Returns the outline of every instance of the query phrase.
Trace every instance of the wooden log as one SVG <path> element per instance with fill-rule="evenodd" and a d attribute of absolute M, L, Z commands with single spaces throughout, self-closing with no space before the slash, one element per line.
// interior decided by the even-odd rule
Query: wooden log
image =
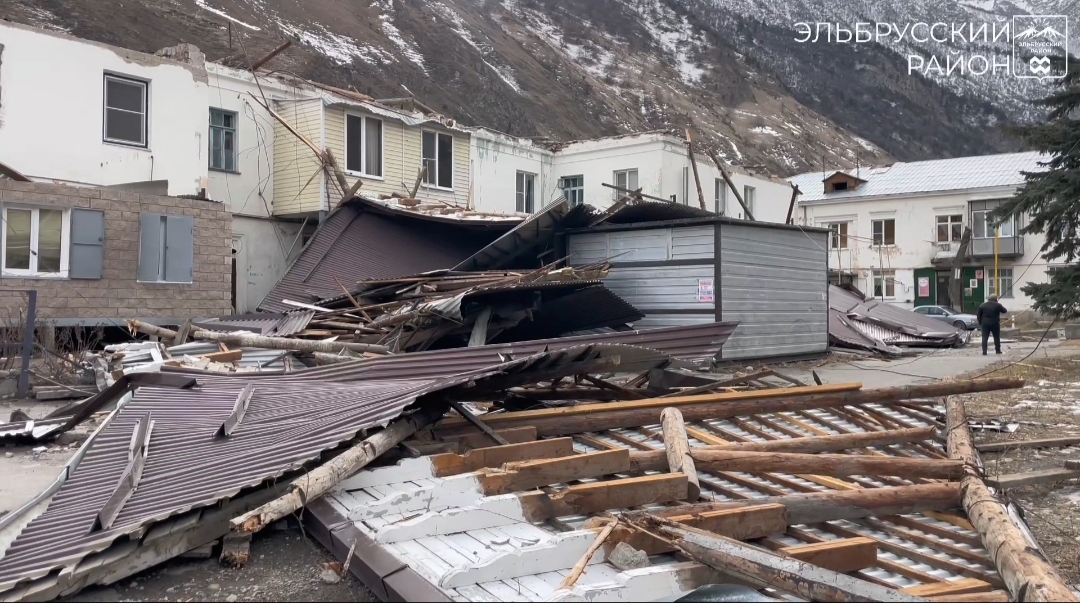
<path fill-rule="evenodd" d="M 589 562 L 610 535 L 617 524 L 619 520 L 612 520 L 597 536 L 593 542 L 582 556 L 576 563 L 568 574 L 560 583 L 556 590 L 571 589 L 584 571 Z"/>
<path fill-rule="evenodd" d="M 373 435 L 347 450 L 330 461 L 293 480 L 286 494 L 232 520 L 229 527 L 232 532 L 253 533 L 296 511 L 333 488 L 344 479 L 350 476 L 422 428 L 438 419 L 442 415 L 443 407 L 428 407 L 393 422 L 385 429 Z"/>
<path fill-rule="evenodd" d="M 994 488 L 1005 489 L 1020 487 L 1029 485 L 1051 483 L 1064 481 L 1080 477 L 1080 463 L 1073 461 L 1065 461 L 1065 468 L 1055 468 L 994 476 L 987 476 L 985 480 L 986 484 Z M 1072 468 L 1069 463 L 1073 463 Z"/>
<path fill-rule="evenodd" d="M 837 539 L 819 543 L 813 543 L 783 547 L 778 550 L 781 554 L 840 573 L 846 573 L 872 567 L 877 563 L 877 542 L 867 537 Z"/>
<path fill-rule="evenodd" d="M 952 509 L 960 506 L 960 486 L 956 483 L 934 483 L 919 485 L 817 492 L 766 497 L 736 501 L 715 502 L 681 506 L 655 512 L 660 516 L 692 514 L 721 509 L 728 509 L 774 503 L 786 506 L 788 522 L 793 525 L 814 524 L 836 520 L 849 520 L 875 516 L 902 515 L 927 511 Z"/>
<path fill-rule="evenodd" d="M 629 468 L 629 450 L 621 449 L 569 456 L 551 459 L 522 461 L 505 464 L 501 469 L 482 469 L 477 476 L 485 495 L 489 496 L 526 490 L 548 485 L 627 472 Z"/>
<path fill-rule="evenodd" d="M 951 398 L 946 401 L 948 448 L 950 458 L 964 461 L 966 472 L 961 482 L 962 502 L 969 519 L 975 528 L 1014 600 L 1021 601 L 1076 601 L 1077 599 L 1048 560 L 1044 558 L 1036 544 L 1028 541 L 1023 531 L 1012 522 L 1005 507 L 990 491 L 980 477 L 980 462 L 972 440 L 963 403 L 959 398 Z"/>
<path fill-rule="evenodd" d="M 222 549 L 219 558 L 219 562 L 229 567 L 236 568 L 243 568 L 250 559 L 250 546 L 252 538 L 252 533 L 233 533 L 225 536 L 222 540 Z"/>
<path fill-rule="evenodd" d="M 931 459 L 830 454 L 808 454 L 761 452 L 750 452 L 719 448 L 706 450 L 694 449 L 689 452 L 700 470 L 712 472 L 727 471 L 754 473 L 769 473 L 773 472 L 833 476 L 866 475 L 871 476 L 886 475 L 911 478 L 957 479 L 963 474 L 963 462 L 957 461 Z"/>
<path fill-rule="evenodd" d="M 626 519 L 631 523 L 669 540 L 686 555 L 725 574 L 761 587 L 776 588 L 813 601 L 921 601 L 925 600 L 880 585 L 811 565 L 798 560 L 778 555 L 731 539 L 686 527 L 666 519 L 650 515 L 634 515 Z"/>
<path fill-rule="evenodd" d="M 178 332 L 165 328 L 135 320 L 128 320 L 127 324 L 129 329 L 132 333 L 139 332 L 147 335 L 154 336 L 164 339 L 175 340 Z"/>
<path fill-rule="evenodd" d="M 696 502 L 700 496 L 700 488 L 694 461 L 691 455 L 686 429 L 681 412 L 676 408 L 665 408 L 661 414 L 661 418 L 665 451 L 668 467 L 672 473 L 684 473 L 688 479 L 688 488 L 687 501 Z"/>
<path fill-rule="evenodd" d="M 976 449 L 981 453 L 992 452 L 1002 452 L 1008 450 L 1017 450 L 1041 448 L 1063 447 L 1074 446 L 1080 444 L 1080 436 L 1068 436 L 1068 437 L 1005 441 L 990 443 L 985 443 L 976 445 Z"/>
<path fill-rule="evenodd" d="M 736 417 L 746 415 L 841 407 L 854 404 L 878 403 L 945 396 L 1023 387 L 1023 380 L 1011 378 L 976 379 L 857 391 L 853 391 L 858 384 L 832 385 L 722 393 L 691 397 L 579 405 L 573 407 L 505 413 L 484 418 L 492 428 L 535 426 L 539 437 L 544 437 L 659 424 L 662 408 L 670 406 L 678 407 L 687 422 Z M 437 434 L 467 433 L 472 429 L 463 420 L 447 419 L 439 424 Z"/>
<path fill-rule="evenodd" d="M 260 59 L 256 61 L 250 66 L 250 70 L 254 72 L 290 46 L 292 42 L 287 40 L 269 53 Z"/>
<path fill-rule="evenodd" d="M 740 508 L 710 511 L 697 514 L 677 515 L 669 516 L 668 519 L 688 526 L 722 535 L 737 540 L 744 540 L 764 537 L 785 531 L 788 524 L 786 509 L 783 505 L 773 503 Z"/>
<path fill-rule="evenodd" d="M 181 345 L 186 344 L 192 328 L 192 321 L 189 317 L 181 326 L 177 332 L 177 334 L 173 341 L 173 345 Z"/>
<path fill-rule="evenodd" d="M 252 334 L 238 334 L 201 330 L 196 330 L 192 333 L 194 338 L 244 346 L 304 352 L 319 352 L 335 354 L 345 350 L 386 354 L 389 350 L 388 346 L 343 342 L 331 342 L 269 337 Z M 131 330 L 170 339 L 175 338 L 177 332 L 134 320 L 129 320 L 128 325 Z"/>
<path fill-rule="evenodd" d="M 693 448 L 697 451 L 719 449 L 743 451 L 805 453 L 816 453 L 882 446 L 932 439 L 935 429 L 929 427 L 837 435 L 833 436 L 803 437 L 757 442 L 733 443 L 718 444 Z M 631 451 L 631 470 L 636 471 L 663 471 L 668 467 L 666 454 L 662 451 Z"/>
<path fill-rule="evenodd" d="M 537 459 L 565 457 L 573 454 L 573 442 L 571 438 L 557 438 L 506 445 L 472 449 L 463 454 L 441 454 L 430 457 L 435 477 L 442 477 L 471 472 L 487 467 L 498 467 L 507 463 Z"/>
<path fill-rule="evenodd" d="M 733 193 L 736 199 L 746 214 L 746 219 L 750 221 L 756 221 L 753 215 L 736 186 L 731 179 L 727 170 L 717 157 L 715 153 L 708 149 L 707 153 L 719 170 L 723 178 Z"/>
<path fill-rule="evenodd" d="M 557 517 L 592 513 L 686 499 L 687 477 L 681 474 L 661 474 L 576 485 L 550 495 L 542 491 L 517 494 L 527 522 L 538 522 Z"/>
<path fill-rule="evenodd" d="M 899 589 L 903 592 L 923 597 L 939 597 L 964 594 L 985 593 L 992 591 L 993 587 L 987 582 L 973 578 L 965 578 L 955 581 L 916 585 Z"/>
<path fill-rule="evenodd" d="M 697 192 L 700 207 L 703 211 L 707 209 L 703 193 L 700 179 L 696 162 L 694 155 L 693 144 L 689 128 L 686 128 L 686 134 L 687 150 L 690 163 L 691 164 Z M 687 205 L 690 200 L 686 200 Z"/>

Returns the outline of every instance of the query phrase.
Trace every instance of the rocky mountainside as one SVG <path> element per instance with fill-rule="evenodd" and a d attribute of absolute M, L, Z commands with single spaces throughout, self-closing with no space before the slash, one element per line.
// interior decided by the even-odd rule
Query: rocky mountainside
<path fill-rule="evenodd" d="M 481 125 L 516 135 L 576 139 L 652 129 L 680 130 L 690 124 L 724 159 L 746 165 L 763 164 L 780 174 L 897 159 L 907 160 L 1014 150 L 999 125 L 1038 117 L 1025 99 L 1040 95 L 1040 87 L 1009 76 L 909 75 L 907 54 L 940 55 L 971 49 L 907 41 L 859 44 L 797 43 L 796 22 L 982 22 L 1014 14 L 1042 11 L 1080 16 L 1080 0 L 905 0 L 886 4 L 860 0 L 398 0 L 8 0 L 0 4 L 0 17 L 68 32 L 82 37 L 148 51 L 182 42 L 196 43 L 212 59 L 250 55 L 253 59 L 290 37 L 297 43 L 269 65 L 275 69 L 386 98 L 410 95 L 466 124 Z M 1009 46 L 989 43 L 977 51 L 1004 57 Z"/>

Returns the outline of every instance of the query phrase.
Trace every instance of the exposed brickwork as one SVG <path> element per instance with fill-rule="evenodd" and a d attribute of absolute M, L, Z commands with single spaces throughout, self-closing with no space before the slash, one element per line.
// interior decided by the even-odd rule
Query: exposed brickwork
<path fill-rule="evenodd" d="M 151 319 L 159 323 L 177 323 L 189 317 L 223 315 L 231 311 L 231 217 L 222 203 L 141 194 L 130 192 L 22 182 L 0 179 L 0 203 L 69 208 L 78 207 L 103 210 L 105 222 L 104 263 L 102 278 L 97 280 L 0 277 L 0 322 L 25 304 L 25 297 L 15 289 L 38 289 L 38 318 L 60 320 L 83 319 L 92 324 L 98 319 L 103 323 L 121 324 L 128 318 Z M 194 276 L 192 284 L 139 283 L 136 278 L 139 252 L 139 212 L 148 212 L 192 216 L 195 224 Z"/>

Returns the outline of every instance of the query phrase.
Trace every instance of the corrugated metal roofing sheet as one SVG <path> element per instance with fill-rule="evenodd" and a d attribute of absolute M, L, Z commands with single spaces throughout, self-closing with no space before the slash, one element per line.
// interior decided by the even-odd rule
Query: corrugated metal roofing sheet
<path fill-rule="evenodd" d="M 829 291 L 830 315 L 830 337 L 851 347 L 874 349 L 888 353 L 897 351 L 889 349 L 889 345 L 910 345 L 951 346 L 966 342 L 967 334 L 945 323 L 875 299 L 864 300 L 853 292 L 831 285 Z"/>
<path fill-rule="evenodd" d="M 497 228 L 479 231 L 458 223 L 411 223 L 367 210 L 363 204 L 350 203 L 341 206 L 326 219 L 292 265 L 259 306 L 259 311 L 284 312 L 295 309 L 282 303 L 283 298 L 309 304 L 323 298 L 340 296 L 342 292 L 341 285 L 351 287 L 363 279 L 390 278 L 405 276 L 454 266 L 490 242 L 503 231 Z"/>
<path fill-rule="evenodd" d="M 208 330 L 229 332 L 243 330 L 267 336 L 285 337 L 303 331 L 315 314 L 315 310 L 293 310 L 286 313 L 259 313 L 221 317 L 201 322 L 193 323 L 193 326 Z"/>
<path fill-rule="evenodd" d="M 563 335 L 571 332 L 625 325 L 641 319 L 645 316 L 637 309 L 602 284 L 586 287 L 546 302 L 534 313 L 531 320 L 523 322 L 501 333 L 494 341 L 523 341 Z"/>
<path fill-rule="evenodd" d="M 331 379 L 311 379 L 301 375 L 248 380 L 220 377 L 201 379 L 199 388 L 183 390 L 141 386 L 113 417 L 55 495 L 44 513 L 29 522 L 0 558 L 0 593 L 47 575 L 59 568 L 76 566 L 87 554 L 107 548 L 115 541 L 149 524 L 192 509 L 209 505 L 297 469 L 318 458 L 322 452 L 354 438 L 359 430 L 389 422 L 420 396 L 467 383 L 470 391 L 483 391 L 485 378 L 499 376 L 530 382 L 529 370 L 579 372 L 578 361 L 626 353 L 626 347 L 586 345 L 531 356 L 449 376 L 349 383 Z M 153 421 L 145 467 L 136 489 L 121 507 L 114 523 L 107 530 L 95 530 L 96 517 L 116 486 L 129 461 L 128 450 L 138 420 Z M 216 437 L 217 431 L 232 411 L 238 396 L 250 382 L 254 388 L 245 416 L 228 437 Z M 650 354 L 654 364 L 664 359 L 653 351 L 639 350 Z"/>
<path fill-rule="evenodd" d="M 1037 162 L 1047 160 L 1037 152 L 1023 152 L 912 162 L 899 162 L 887 167 L 872 167 L 859 170 L 858 177 L 867 182 L 853 190 L 824 193 L 823 172 L 819 171 L 800 174 L 788 179 L 803 192 L 799 199 L 800 204 L 838 200 L 854 200 L 869 197 L 910 194 L 1021 185 L 1025 182 L 1021 172 L 1025 171 L 1034 172 L 1043 170 Z"/>
<path fill-rule="evenodd" d="M 688 205 L 673 203 L 647 201 L 625 205 L 597 224 L 628 224 L 705 217 L 716 216 L 713 212 Z"/>
<path fill-rule="evenodd" d="M 537 264 L 536 250 L 545 244 L 550 243 L 556 230 L 562 227 L 572 228 L 586 225 L 591 209 L 583 204 L 571 209 L 565 199 L 561 198 L 539 211 L 505 234 L 457 265 L 453 270 L 470 271 L 492 269 L 521 265 L 522 260 L 528 268 Z"/>

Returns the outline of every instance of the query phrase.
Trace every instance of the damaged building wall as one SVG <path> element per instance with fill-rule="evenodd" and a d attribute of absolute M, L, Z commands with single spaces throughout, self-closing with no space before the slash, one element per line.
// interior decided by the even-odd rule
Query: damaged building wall
<path fill-rule="evenodd" d="M 324 188 L 325 184 L 320 163 L 312 150 L 279 122 L 273 120 L 274 157 L 273 166 L 274 193 L 273 214 L 280 216 L 311 214 L 326 210 Z M 275 111 L 299 132 L 316 144 L 321 144 L 323 130 L 322 99 L 288 99 L 275 102 Z"/>
<path fill-rule="evenodd" d="M 0 286 L 0 310 L 4 316 L 15 315 L 26 304 L 21 289 L 37 289 L 37 318 L 52 321 L 57 325 L 121 325 L 130 317 L 145 317 L 147 321 L 162 324 L 180 324 L 188 317 L 221 315 L 229 312 L 231 279 L 229 260 L 230 220 L 224 205 L 216 202 L 138 194 L 132 192 L 13 181 L 0 178 L 0 204 L 5 211 L 9 225 L 15 225 L 11 210 L 37 210 L 39 224 L 42 210 L 61 210 L 60 266 L 64 272 L 27 277 L 12 271 L 8 262 Z M 169 230 L 175 248 L 190 240 L 190 256 L 178 258 L 180 271 L 189 265 L 190 282 L 146 282 L 147 269 L 156 269 L 142 261 L 140 246 L 163 245 L 163 239 L 143 228 L 145 222 L 173 229 L 170 219 L 177 217 L 176 224 L 193 228 L 189 239 L 175 229 Z M 38 239 L 31 239 L 31 249 L 38 248 L 39 263 L 48 254 L 40 225 Z M 10 242 L 4 253 L 9 255 L 17 245 Z M 173 267 L 167 264 L 168 278 L 173 278 Z M 86 258 L 100 257 L 96 264 Z M 165 216 L 165 220 L 148 219 Z M 7 241 L 13 236 L 9 228 Z"/>
<path fill-rule="evenodd" d="M 199 53 L 190 64 L 79 39 L 68 35 L 4 21 L 0 23 L 0 36 L 5 46 L 3 69 L 0 76 L 4 97 L 0 113 L 0 160 L 33 179 L 99 185 L 152 180 L 169 180 L 169 194 L 195 194 L 206 177 L 207 76 Z M 141 143 L 123 144 L 105 141 L 105 75 L 126 78 L 134 82 L 133 103 L 141 103 L 143 110 L 130 113 L 133 128 L 145 128 Z M 43 64 L 43 57 L 63 57 L 64 61 L 50 61 Z"/>
<path fill-rule="evenodd" d="M 560 196 L 562 192 L 558 187 L 558 181 L 554 176 L 554 153 L 530 141 L 483 129 L 475 129 L 472 133 L 471 155 L 473 196 L 475 209 L 488 212 L 511 213 L 518 210 L 518 174 L 531 175 L 534 183 L 533 211 L 537 211 Z"/>

